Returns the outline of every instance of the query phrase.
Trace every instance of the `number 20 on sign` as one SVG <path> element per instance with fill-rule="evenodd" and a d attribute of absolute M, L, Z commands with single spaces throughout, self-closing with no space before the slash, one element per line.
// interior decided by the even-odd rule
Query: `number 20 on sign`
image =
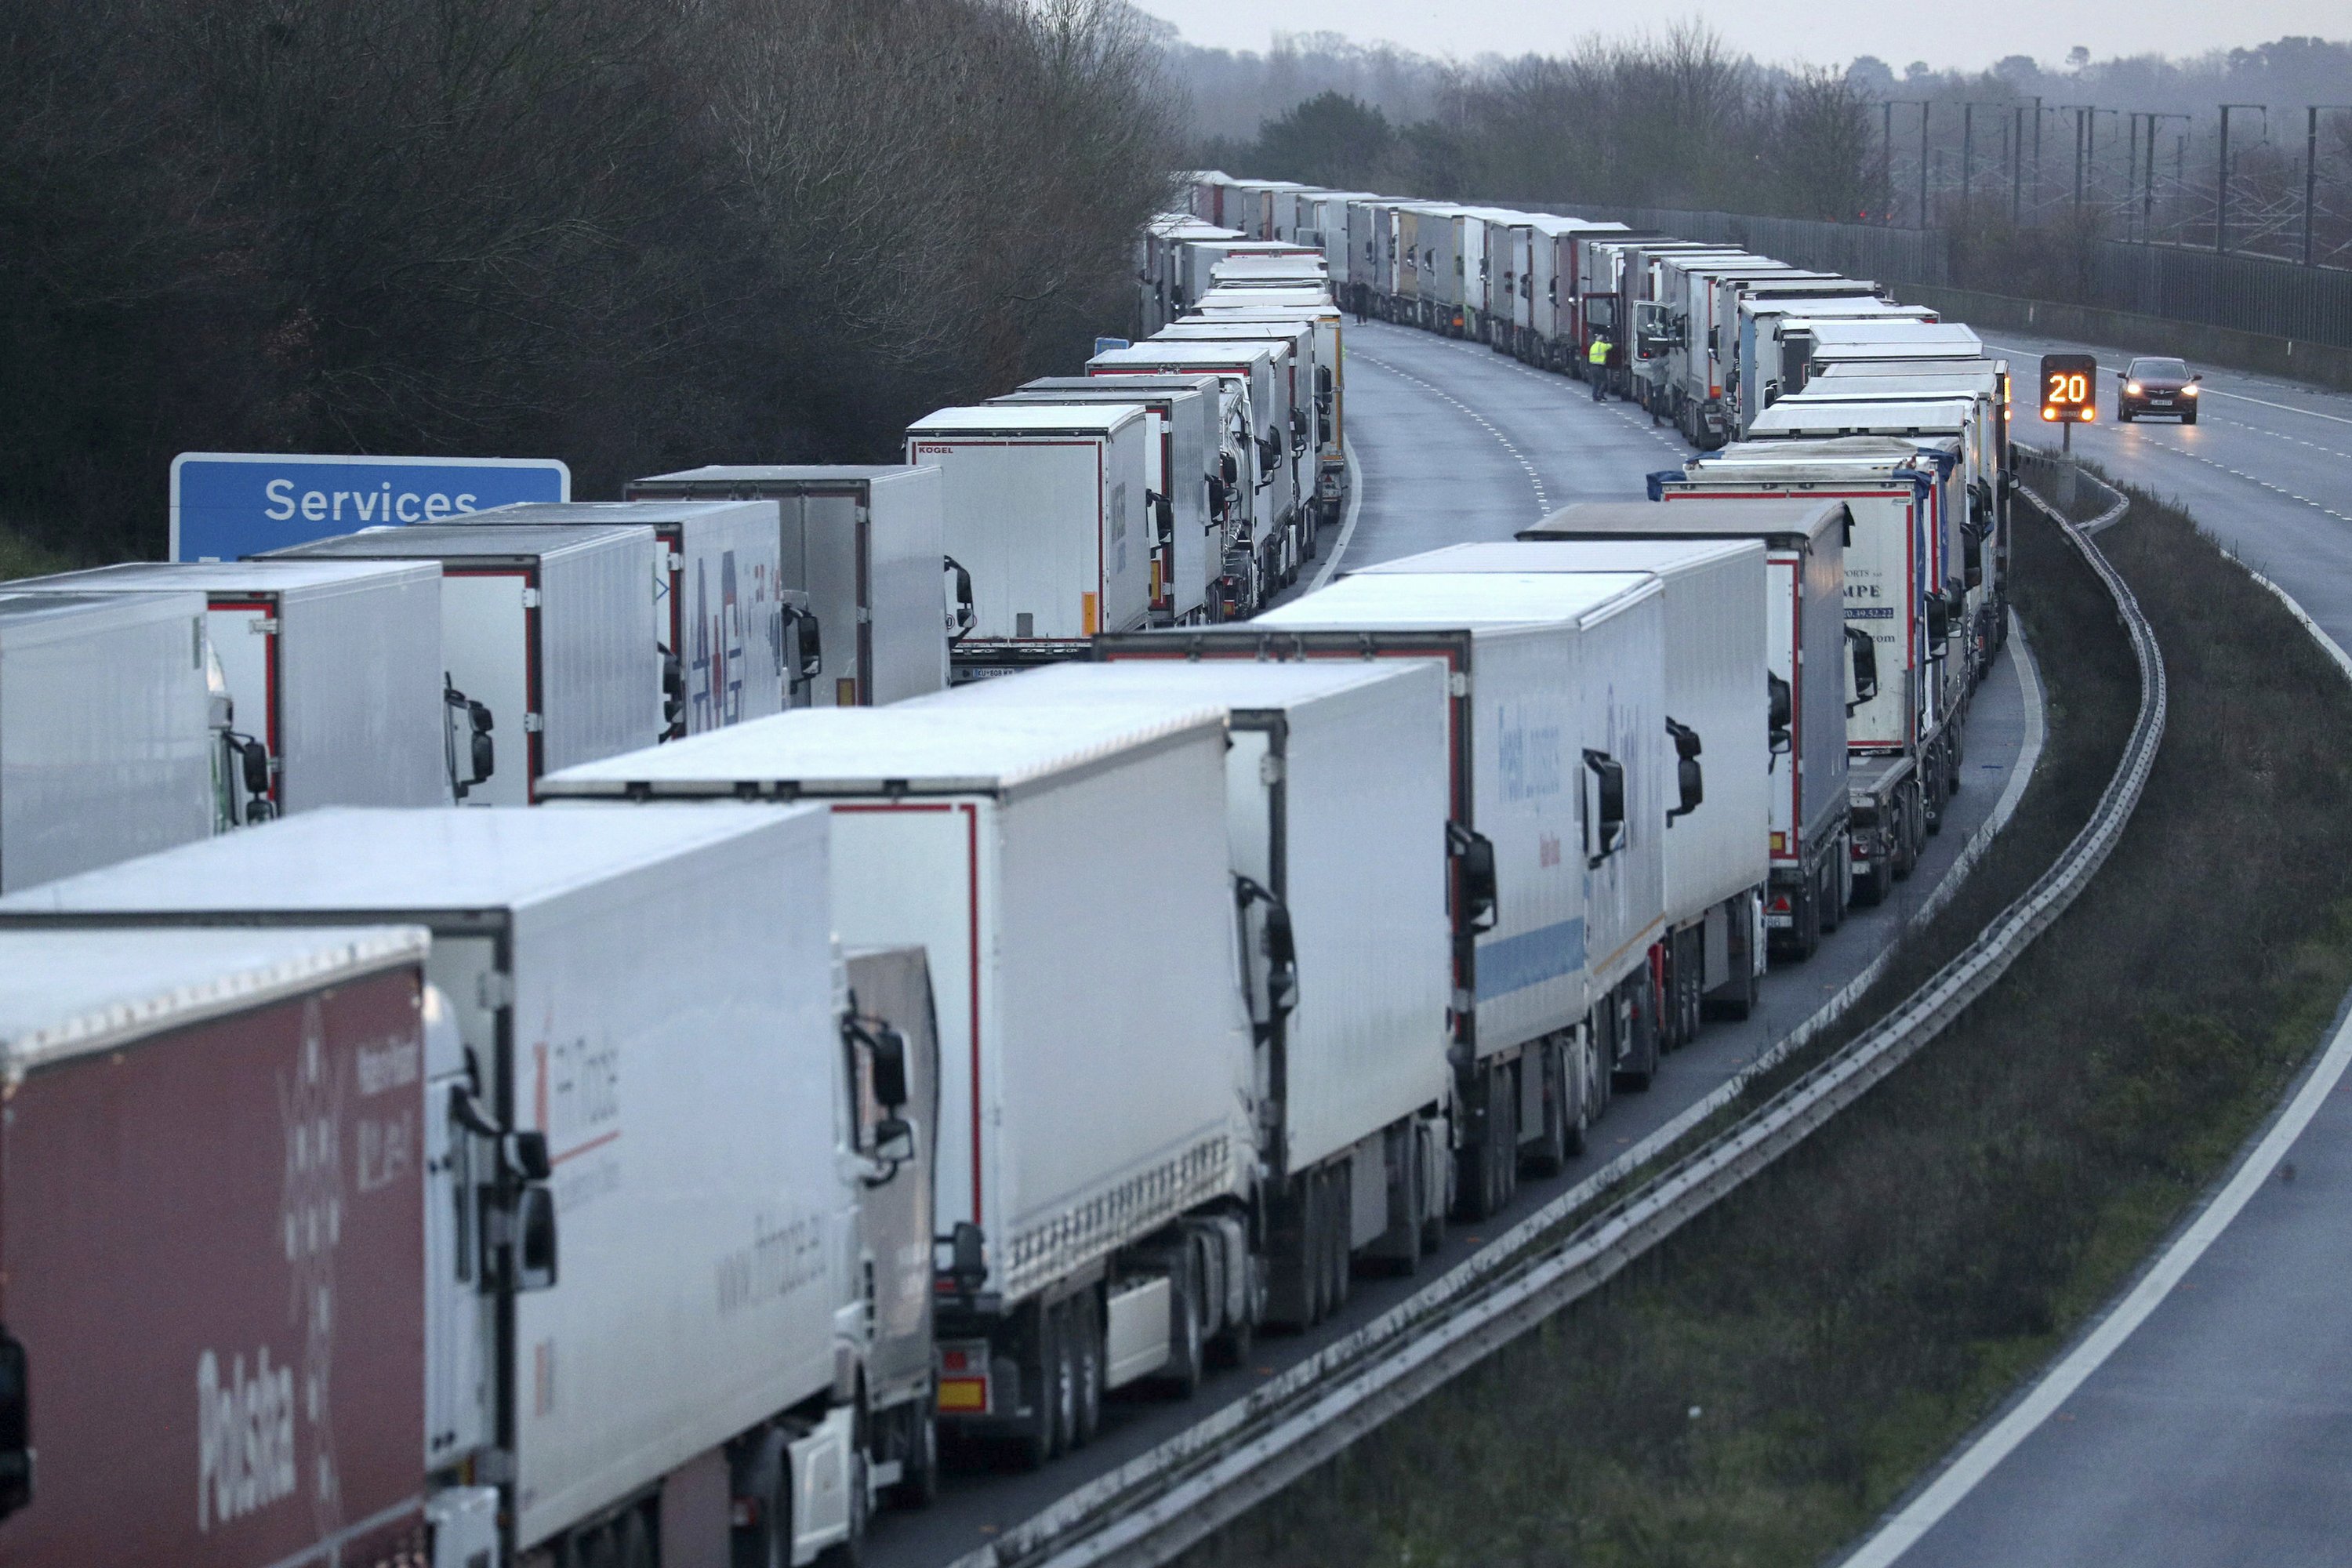
<path fill-rule="evenodd" d="M 2044 355 L 2041 362 L 2042 418 L 2053 422 L 2090 422 L 2095 419 L 2096 363 L 2093 356 L 2084 354 Z"/>

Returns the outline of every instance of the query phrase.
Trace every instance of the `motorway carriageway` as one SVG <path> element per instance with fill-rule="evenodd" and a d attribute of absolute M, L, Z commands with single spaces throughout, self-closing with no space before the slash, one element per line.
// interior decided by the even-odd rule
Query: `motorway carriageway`
<path fill-rule="evenodd" d="M 1964 784 L 1920 867 L 1885 906 L 1854 911 L 1809 963 L 1774 966 L 1749 1021 L 1709 1024 L 1697 1043 L 1666 1058 L 1648 1093 L 1620 1093 L 1584 1155 L 1556 1179 L 1523 1182 L 1515 1205 L 1477 1226 L 1450 1226 L 1444 1250 L 1424 1263 L 1419 1279 L 1357 1278 L 1349 1308 L 1307 1335 L 1262 1336 L 1248 1366 L 1215 1371 L 1190 1402 L 1114 1396 L 1106 1405 L 1102 1433 L 1091 1447 L 1031 1473 L 950 1468 L 940 1501 L 922 1512 L 880 1511 L 868 1542 L 867 1562 L 881 1568 L 935 1568 L 975 1549 L 1100 1474 L 1122 1465 L 1405 1298 L 1540 1205 L 1559 1195 L 1708 1094 L 1819 1009 L 1883 952 L 1990 812 L 2027 742 L 2029 698 L 2013 639 L 1975 697 L 1963 768 Z M 1528 368 L 1489 349 L 1395 326 L 1346 328 L 1348 426 L 1358 465 L 1358 510 L 1337 564 L 1342 570 L 1458 542 L 1503 540 L 1571 500 L 1642 500 L 1647 471 L 1678 465 L 1688 451 L 1670 427 L 1654 430 L 1645 414 L 1621 401 L 1594 405 L 1586 384 Z M 1321 555 L 1301 571 L 1301 588 L 1330 565 L 1342 531 L 1325 531 Z M 2039 731 L 2039 691 L 2033 692 L 2032 725 Z"/>
<path fill-rule="evenodd" d="M 2352 1029 L 2340 1016 L 2321 1057 L 2239 1164 L 2122 1293 L 2039 1378 L 1845 1559 L 1847 1568 L 1950 1568 L 1984 1563 L 2025 1568 L 2116 1563 L 2291 1568 L 2352 1558 L 2352 1095 L 2341 1079 L 2352 1054 Z M 2102 368 L 2098 422 L 2074 431 L 2074 450 L 2122 479 L 2178 501 L 2234 553 L 2279 586 L 2338 645 L 2352 647 L 2352 396 L 2241 373 L 2206 369 L 2198 426 L 2112 419 L 2125 353 L 1991 331 L 1985 350 L 2009 358 L 2020 396 L 2016 437 L 2055 447 L 2030 405 L 2042 353 L 2095 353 Z"/>

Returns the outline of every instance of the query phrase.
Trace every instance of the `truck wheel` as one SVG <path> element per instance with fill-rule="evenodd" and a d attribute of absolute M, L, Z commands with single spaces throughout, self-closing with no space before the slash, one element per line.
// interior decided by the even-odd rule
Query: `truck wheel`
<path fill-rule="evenodd" d="M 1091 1442 L 1099 1430 L 1104 1391 L 1106 1350 L 1100 1306 L 1090 1290 L 1070 1302 L 1074 1352 L 1076 1422 L 1072 1447 L 1081 1447 Z"/>
<path fill-rule="evenodd" d="M 575 1561 L 583 1568 L 620 1568 L 619 1521 L 609 1521 L 583 1533 L 585 1537 L 573 1537 Z"/>
<path fill-rule="evenodd" d="M 1060 1343 L 1061 1314 L 1053 1309 L 1039 1307 L 1030 1362 L 1022 1368 L 1031 1408 L 1028 1428 L 1016 1441 L 1016 1457 L 1023 1468 L 1038 1469 L 1062 1452 L 1063 1435 L 1058 1417 L 1066 1386 L 1066 1364 Z"/>
<path fill-rule="evenodd" d="M 1543 1083 L 1543 1122 L 1538 1140 L 1528 1161 L 1532 1173 L 1540 1177 L 1555 1177 L 1565 1168 L 1571 1134 L 1565 1050 L 1556 1042 L 1545 1047 L 1541 1055 Z"/>
<path fill-rule="evenodd" d="M 1334 1168 L 1330 1177 L 1332 1225 L 1330 1230 L 1331 1273 L 1328 1298 L 1333 1316 L 1345 1308 L 1351 1297 L 1352 1275 L 1352 1239 L 1351 1193 L 1346 1184 L 1352 1181 L 1352 1172 Z"/>
<path fill-rule="evenodd" d="M 1261 1309 L 1260 1290 L 1254 1279 L 1244 1292 L 1244 1308 L 1209 1343 L 1208 1350 L 1218 1365 L 1234 1366 L 1247 1364 L 1254 1349 L 1257 1316 Z M 1243 1267 L 1255 1273 L 1258 1266 L 1253 1255 L 1244 1253 L 1241 1260 Z"/>
<path fill-rule="evenodd" d="M 849 1466 L 849 1515 L 846 1538 L 821 1552 L 815 1561 L 824 1568 L 861 1568 L 871 1506 L 867 1462 L 862 1439 L 852 1449 Z"/>
<path fill-rule="evenodd" d="M 1169 1359 L 1157 1384 L 1170 1398 L 1188 1399 L 1197 1394 L 1202 1380 L 1203 1362 L 1203 1343 L 1197 1278 L 1188 1262 L 1182 1262 L 1171 1272 L 1171 1330 Z"/>
<path fill-rule="evenodd" d="M 1826 885 L 1820 895 L 1821 926 L 1824 933 L 1834 932 L 1842 924 L 1845 910 L 1846 869 L 1851 864 L 1850 842 L 1842 834 L 1832 847 L 1832 859 L 1825 863 Z"/>
<path fill-rule="evenodd" d="M 907 1407 L 908 1430 L 903 1438 L 901 1479 L 890 1489 L 889 1498 L 894 1507 L 913 1510 L 928 1507 L 938 1499 L 940 1476 L 937 1423 L 932 1413 L 935 1394 L 927 1390 L 921 1400 Z"/>
<path fill-rule="evenodd" d="M 617 1560 L 621 1568 L 658 1568 L 650 1531 L 643 1509 L 633 1509 L 617 1529 Z"/>

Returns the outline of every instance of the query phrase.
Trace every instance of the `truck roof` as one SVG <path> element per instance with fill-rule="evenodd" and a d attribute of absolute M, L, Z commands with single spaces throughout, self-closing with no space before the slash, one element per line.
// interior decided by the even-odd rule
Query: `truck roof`
<path fill-rule="evenodd" d="M 916 465 L 882 464 L 875 465 L 711 465 L 631 480 L 625 489 L 650 494 L 731 496 L 746 492 L 779 495 L 860 485 L 900 478 L 919 471 Z"/>
<path fill-rule="evenodd" d="M 63 914 L 207 912 L 414 915 L 478 912 L 524 907 L 654 864 L 677 852 L 759 832 L 780 820 L 774 806 L 608 814 L 520 807 L 321 808 L 21 890 L 0 899 L 0 921 Z"/>
<path fill-rule="evenodd" d="M 92 630 L 110 626 L 134 626 L 184 612 L 181 606 L 162 595 L 134 595 L 22 590 L 13 583 L 0 592 L 0 642 L 23 647 L 88 635 Z M 185 611 L 201 616 L 205 601 L 192 588 Z"/>
<path fill-rule="evenodd" d="M 668 498 L 593 502 L 518 502 L 470 514 L 465 521 L 465 526 L 564 526 L 590 524 L 669 526 L 712 522 L 735 522 L 748 516 L 774 524 L 777 516 L 773 500 L 755 500 Z"/>
<path fill-rule="evenodd" d="M 1087 391 L 1102 392 L 1130 388 L 1139 391 L 1191 391 L 1214 395 L 1221 385 L 1216 377 L 1204 374 L 1181 374 L 1121 376 L 1112 388 L 1106 388 L 1102 378 L 1081 375 L 1036 377 L 1013 389 L 1016 394 Z"/>
<path fill-rule="evenodd" d="M 1784 397 L 1757 416 L 1748 428 L 1750 437 L 1776 434 L 1832 436 L 1877 434 L 1898 435 L 1945 434 L 1958 430 L 1974 416 L 1975 398 L 1966 392 L 1937 399 L 1923 394 L 1911 401 L 1845 401 L 1831 395 Z"/>
<path fill-rule="evenodd" d="M 1537 525 L 1519 533 L 1522 540 L 1573 539 L 1587 536 L 1717 538 L 1801 537 L 1814 542 L 1847 522 L 1847 509 L 1841 500 L 1763 499 L 1692 499 L 1665 503 L 1580 501 L 1560 509 Z"/>
<path fill-rule="evenodd" d="M 1213 706 L 1228 710 L 1286 710 L 1349 693 L 1387 681 L 1411 679 L 1410 660 L 1262 662 L 1238 659 L 1186 660 L 1172 644 L 1166 658 L 1125 658 L 1105 662 L 1070 662 L 1045 666 L 1006 678 L 981 681 L 911 700 L 923 705 L 961 702 L 1002 706 L 1059 702 L 1099 707 L 1162 701 L 1184 708 Z M 1150 638 L 1137 637 L 1122 639 L 1118 650 L 1130 656 L 1148 649 Z"/>
<path fill-rule="evenodd" d="M 40 1068 L 120 1049 L 138 1040 L 425 957 L 430 945 L 425 929 L 415 925 L 335 928 L 26 929 L 0 931 L 0 1079 L 12 1086 Z"/>
<path fill-rule="evenodd" d="M 1180 369 L 1193 366 L 1214 367 L 1235 374 L 1252 363 L 1273 361 L 1278 344 L 1267 340 L 1233 340 L 1227 341 L 1157 339 L 1126 348 L 1107 351 L 1087 361 L 1090 371 L 1098 366 L 1114 372 L 1129 366 L 1142 370 Z"/>
<path fill-rule="evenodd" d="M 16 581 L 7 585 L 10 591 L 100 593 L 129 591 L 222 592 L 267 594 L 389 583 L 439 575 L 437 564 L 427 562 L 299 560 L 260 560 L 187 563 L 130 563 Z"/>
<path fill-rule="evenodd" d="M 1900 362 L 1837 362 L 1823 369 L 1838 372 L 1813 376 L 1797 400 L 1874 401 L 1933 399 L 1947 396 L 1985 396 L 1999 391 L 2000 373 L 1989 363 L 1979 361 L 1904 361 Z"/>
<path fill-rule="evenodd" d="M 649 537 L 649 530 L 638 526 L 578 525 L 550 527 L 436 523 L 374 528 L 265 552 L 260 559 L 468 558 L 472 557 L 544 558 L 572 552 L 599 550 Z"/>
<path fill-rule="evenodd" d="M 1862 318 L 1822 320 L 1809 329 L 1816 340 L 1817 350 L 1849 345 L 1860 347 L 1894 343 L 1923 348 L 1930 346 L 1965 348 L 1972 358 L 1981 353 L 1981 342 L 1969 327 L 1958 322 Z"/>
<path fill-rule="evenodd" d="M 1643 573 L 1587 574 L 1364 574 L 1347 577 L 1251 620 L 1249 627 L 1279 630 L 1413 628 L 1453 628 L 1587 620 L 1659 591 L 1656 579 Z"/>
<path fill-rule="evenodd" d="M 1141 418 L 1147 410 L 1138 403 L 1110 404 L 1040 404 L 954 407 L 937 410 L 908 426 L 908 436 L 1019 436 L 1067 434 L 1110 435 Z"/>
<path fill-rule="evenodd" d="M 1761 542 L 1752 539 L 1702 538 L 1663 540 L 1570 538 L 1552 540 L 1475 542 L 1449 546 L 1360 569 L 1366 574 L 1411 573 L 1429 574 L 1560 572 L 1574 573 L 1647 573 L 1664 577 L 1688 569 L 1762 552 Z"/>
<path fill-rule="evenodd" d="M 1796 462 L 1859 466 L 1911 461 L 1924 444 L 1917 439 L 1890 435 L 1860 435 L 1831 437 L 1738 442 L 1693 460 L 1693 468 L 1700 474 L 1712 468 L 1734 468 L 1761 464 L 1784 465 Z"/>
<path fill-rule="evenodd" d="M 1179 710 L 1158 706 L 1007 710 L 991 704 L 897 703 L 883 708 L 817 708 L 796 710 L 559 772 L 541 781 L 542 796 L 688 795 L 733 795 L 740 785 L 783 786 L 814 795 L 1007 794 L 1223 727 L 1223 714 L 1210 706 Z"/>

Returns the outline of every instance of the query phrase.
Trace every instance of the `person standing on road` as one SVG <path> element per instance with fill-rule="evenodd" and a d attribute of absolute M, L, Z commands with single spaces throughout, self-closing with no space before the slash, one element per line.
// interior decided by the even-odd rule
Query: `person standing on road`
<path fill-rule="evenodd" d="M 1359 327 L 1369 323 L 1369 310 L 1368 306 L 1369 289 L 1360 285 L 1351 290 L 1356 321 Z"/>
<path fill-rule="evenodd" d="M 1604 396 L 1607 368 L 1613 346 L 1604 334 L 1596 332 L 1588 351 L 1589 375 L 1592 384 L 1592 395 L 1595 402 L 1602 401 Z"/>

